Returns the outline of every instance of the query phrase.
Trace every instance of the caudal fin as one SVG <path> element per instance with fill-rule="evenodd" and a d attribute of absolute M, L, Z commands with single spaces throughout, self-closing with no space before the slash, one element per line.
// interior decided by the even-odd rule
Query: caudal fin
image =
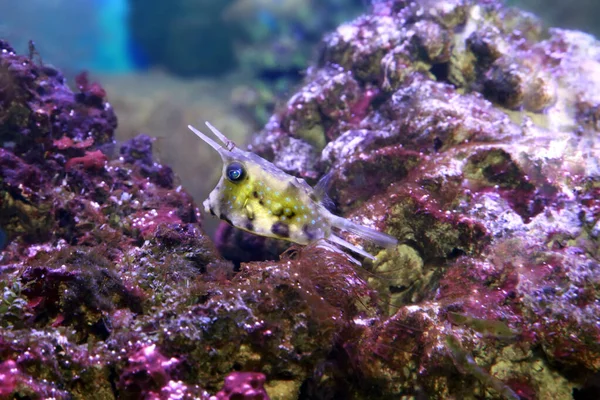
<path fill-rule="evenodd" d="M 348 231 L 356 235 L 381 247 L 388 248 L 395 247 L 399 243 L 397 239 L 387 234 L 355 223 L 347 219 L 336 216 L 333 216 L 332 221 L 333 226 L 339 228 L 339 229 Z"/>
<path fill-rule="evenodd" d="M 331 233 L 327 240 L 329 240 L 334 243 L 347 248 L 355 252 L 356 253 L 361 255 L 372 260 L 376 260 L 374 256 L 368 253 L 361 248 L 355 246 L 336 235 L 332 233 Z M 356 262 L 359 264 L 361 263 Z"/>

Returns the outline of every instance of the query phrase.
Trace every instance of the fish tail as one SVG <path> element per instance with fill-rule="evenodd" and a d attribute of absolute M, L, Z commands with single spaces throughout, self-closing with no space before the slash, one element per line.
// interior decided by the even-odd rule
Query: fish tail
<path fill-rule="evenodd" d="M 370 259 L 375 260 L 374 256 L 368 253 L 361 248 L 354 245 L 348 242 L 335 234 L 331 233 L 327 239 L 333 243 L 337 244 L 365 257 Z M 359 262 L 352 258 L 353 261 L 360 265 Z"/>
<path fill-rule="evenodd" d="M 345 218 L 344 218 L 333 215 L 331 221 L 333 226 L 339 229 L 348 231 L 383 248 L 388 248 L 395 247 L 398 243 L 397 239 L 387 234 L 355 223 Z"/>

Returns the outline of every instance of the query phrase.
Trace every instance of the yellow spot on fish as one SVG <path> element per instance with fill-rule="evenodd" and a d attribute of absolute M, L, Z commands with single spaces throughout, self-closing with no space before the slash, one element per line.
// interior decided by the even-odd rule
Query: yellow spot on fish
<path fill-rule="evenodd" d="M 271 211 L 272 209 L 273 214 L 278 215 L 280 215 L 282 212 L 282 205 L 279 203 L 273 203 L 272 206 Z"/>
<path fill-rule="evenodd" d="M 254 220 L 255 216 L 253 208 L 251 204 L 246 204 L 245 207 L 247 215 L 248 218 L 252 220 L 253 218 Z"/>

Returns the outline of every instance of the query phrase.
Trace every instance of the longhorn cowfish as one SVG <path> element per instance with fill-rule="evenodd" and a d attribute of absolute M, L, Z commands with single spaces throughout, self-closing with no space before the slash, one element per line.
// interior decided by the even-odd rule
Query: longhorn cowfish
<path fill-rule="evenodd" d="M 216 186 L 203 203 L 205 211 L 214 215 L 235 227 L 258 235 L 285 240 L 306 246 L 320 240 L 325 240 L 351 250 L 367 258 L 374 259 L 372 255 L 345 240 L 338 235 L 336 230 L 348 231 L 377 245 L 387 248 L 395 246 L 398 242 L 395 238 L 379 231 L 357 224 L 347 219 L 334 215 L 325 206 L 327 182 L 332 174 L 325 175 L 313 189 L 303 179 L 287 174 L 270 162 L 251 152 L 243 151 L 207 121 L 207 126 L 224 145 L 221 145 L 192 126 L 188 126 L 196 135 L 218 152 L 223 161 L 222 174 Z"/>

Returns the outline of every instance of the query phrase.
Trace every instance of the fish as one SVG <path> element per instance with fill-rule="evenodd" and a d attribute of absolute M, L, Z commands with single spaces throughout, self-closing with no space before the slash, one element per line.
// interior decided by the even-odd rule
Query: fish
<path fill-rule="evenodd" d="M 205 211 L 235 227 L 257 235 L 284 240 L 302 245 L 307 245 L 323 240 L 350 250 L 374 261 L 375 257 L 359 247 L 345 240 L 339 235 L 337 231 L 348 231 L 367 241 L 384 248 L 391 248 L 397 245 L 397 239 L 385 233 L 355 223 L 345 218 L 336 215 L 328 210 L 326 192 L 333 173 L 325 174 L 313 189 L 304 179 L 288 174 L 267 160 L 251 152 L 242 150 L 207 121 L 207 126 L 222 144 L 218 143 L 191 125 L 187 127 L 220 155 L 223 163 L 220 179 L 203 204 Z"/>
<path fill-rule="evenodd" d="M 448 317 L 451 322 L 457 325 L 467 326 L 480 333 L 501 339 L 511 339 L 516 337 L 521 333 L 520 330 L 512 328 L 504 321 L 472 317 L 464 313 L 453 312 L 449 311 L 448 313 Z"/>

